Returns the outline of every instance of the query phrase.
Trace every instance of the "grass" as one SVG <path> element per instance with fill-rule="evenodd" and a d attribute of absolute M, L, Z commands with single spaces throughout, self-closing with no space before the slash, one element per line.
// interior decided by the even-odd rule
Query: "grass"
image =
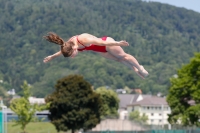
<path fill-rule="evenodd" d="M 58 133 L 55 128 L 54 125 L 48 122 L 31 122 L 33 123 L 29 123 L 26 128 L 26 132 L 29 133 Z M 20 127 L 21 126 L 12 126 L 16 123 L 10 122 L 8 122 L 7 127 L 7 133 L 21 133 L 22 131 Z M 64 132 L 58 132 L 61 133 L 66 133 Z"/>

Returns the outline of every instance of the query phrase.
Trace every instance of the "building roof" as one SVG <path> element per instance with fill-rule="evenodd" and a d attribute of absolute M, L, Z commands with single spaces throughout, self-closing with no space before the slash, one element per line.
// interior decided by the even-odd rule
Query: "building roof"
<path fill-rule="evenodd" d="M 126 108 L 128 104 L 131 104 L 131 99 L 135 98 L 134 97 L 134 95 L 132 94 L 118 94 L 118 96 L 120 100 L 119 104 L 119 108 Z"/>
<path fill-rule="evenodd" d="M 152 95 L 142 95 L 143 99 L 152 97 Z"/>
<path fill-rule="evenodd" d="M 119 107 L 120 109 L 124 109 L 128 107 L 126 106 L 142 105 L 168 105 L 168 103 L 167 103 L 165 98 L 156 96 L 149 95 L 133 94 L 118 94 L 119 100 L 120 98 Z"/>
<path fill-rule="evenodd" d="M 142 90 L 140 89 L 131 89 L 133 93 L 140 94 L 142 94 Z"/>
<path fill-rule="evenodd" d="M 132 103 L 133 104 L 128 104 L 131 105 L 168 105 L 168 103 L 167 103 L 165 98 L 161 97 L 153 96 L 149 97 L 147 97 L 140 101 Z"/>
<path fill-rule="evenodd" d="M 135 94 L 133 98 L 131 100 L 131 104 L 135 102 L 136 102 L 140 95 L 141 94 Z"/>
<path fill-rule="evenodd" d="M 119 108 L 127 108 L 127 104 L 128 105 L 132 104 L 138 101 L 138 100 L 142 100 L 138 98 L 141 96 L 143 100 L 144 99 L 149 97 L 153 97 L 151 95 L 147 95 L 135 94 L 118 94 L 119 100 L 120 98 Z"/>

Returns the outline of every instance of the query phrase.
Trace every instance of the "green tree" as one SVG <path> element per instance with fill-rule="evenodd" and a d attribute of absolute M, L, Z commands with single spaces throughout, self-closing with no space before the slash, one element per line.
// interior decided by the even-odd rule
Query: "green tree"
<path fill-rule="evenodd" d="M 119 106 L 119 99 L 117 93 L 110 89 L 106 89 L 105 87 L 100 87 L 96 89 L 96 92 L 100 94 L 101 96 L 102 101 L 103 101 L 104 112 L 103 117 L 109 117 L 107 116 L 116 117 L 118 116 L 118 111 L 117 113 Z"/>
<path fill-rule="evenodd" d="M 50 119 L 52 124 L 54 124 L 58 132 L 59 131 L 65 131 L 72 130 L 72 133 L 73 133 L 77 130 L 81 129 L 86 130 L 90 129 L 94 127 L 99 123 L 100 123 L 100 117 L 102 113 L 103 105 L 103 104 L 101 100 L 100 95 L 95 92 L 94 91 L 89 83 L 85 80 L 84 80 L 82 76 L 76 75 L 69 75 L 69 76 L 62 78 L 58 80 L 56 85 L 55 86 L 55 91 L 46 98 L 46 102 L 51 104 L 50 105 L 49 109 L 50 113 L 49 118 Z"/>
<path fill-rule="evenodd" d="M 167 98 L 168 103 L 171 108 L 171 114 L 169 115 L 169 119 L 168 119 L 171 124 L 175 124 L 179 123 L 183 125 L 195 125 L 200 126 L 200 120 L 199 122 L 200 116 L 200 104 L 199 106 L 200 100 L 200 96 L 199 98 L 200 92 L 200 53 L 195 53 L 195 56 L 191 59 L 189 64 L 184 65 L 181 69 L 178 70 L 178 74 L 170 79 L 171 84 Z M 193 104 L 190 103 L 193 102 Z"/>
<path fill-rule="evenodd" d="M 126 93 L 130 94 L 131 93 L 131 89 L 127 86 L 125 86 L 124 89 L 126 92 Z"/>
<path fill-rule="evenodd" d="M 142 123 L 146 123 L 148 119 L 148 116 L 144 114 L 141 116 L 139 112 L 140 111 L 132 111 L 129 115 L 129 119 L 134 121 Z"/>
<path fill-rule="evenodd" d="M 3 98 L 8 96 L 8 94 L 7 94 L 5 89 L 3 88 L 5 87 L 0 86 L 0 96 Z"/>
<path fill-rule="evenodd" d="M 14 125 L 20 125 L 22 130 L 23 130 L 24 133 L 27 132 L 25 131 L 27 124 L 36 119 L 37 118 L 33 115 L 37 112 L 35 111 L 40 111 L 45 109 L 47 107 L 45 106 L 40 106 L 37 104 L 31 104 L 29 101 L 29 97 L 31 96 L 30 89 L 31 88 L 25 80 L 23 84 L 21 87 L 23 90 L 23 96 L 21 98 L 15 99 L 12 101 L 11 100 L 11 104 L 10 106 L 11 110 L 17 114 L 18 118 L 15 122 L 16 124 Z"/>

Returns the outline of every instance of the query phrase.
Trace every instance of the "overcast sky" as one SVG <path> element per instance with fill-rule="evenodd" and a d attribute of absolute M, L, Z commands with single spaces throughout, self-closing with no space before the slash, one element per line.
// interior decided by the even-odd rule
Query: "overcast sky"
<path fill-rule="evenodd" d="M 179 7 L 183 7 L 187 9 L 193 10 L 200 13 L 200 0 L 143 0 L 146 1 L 154 1 L 168 4 L 173 5 Z"/>

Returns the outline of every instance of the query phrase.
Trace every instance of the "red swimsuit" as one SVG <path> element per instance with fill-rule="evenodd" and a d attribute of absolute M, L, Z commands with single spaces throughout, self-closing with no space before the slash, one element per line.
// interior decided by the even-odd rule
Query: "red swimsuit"
<path fill-rule="evenodd" d="M 93 44 L 89 45 L 91 46 L 86 46 L 83 44 L 78 40 L 78 36 L 76 36 L 78 43 L 84 46 L 84 48 L 78 49 L 78 51 L 91 50 L 97 52 L 105 52 L 103 53 L 107 52 L 106 47 L 107 46 L 101 46 Z M 102 40 L 106 41 L 107 37 L 108 36 L 105 36 L 101 38 Z"/>

